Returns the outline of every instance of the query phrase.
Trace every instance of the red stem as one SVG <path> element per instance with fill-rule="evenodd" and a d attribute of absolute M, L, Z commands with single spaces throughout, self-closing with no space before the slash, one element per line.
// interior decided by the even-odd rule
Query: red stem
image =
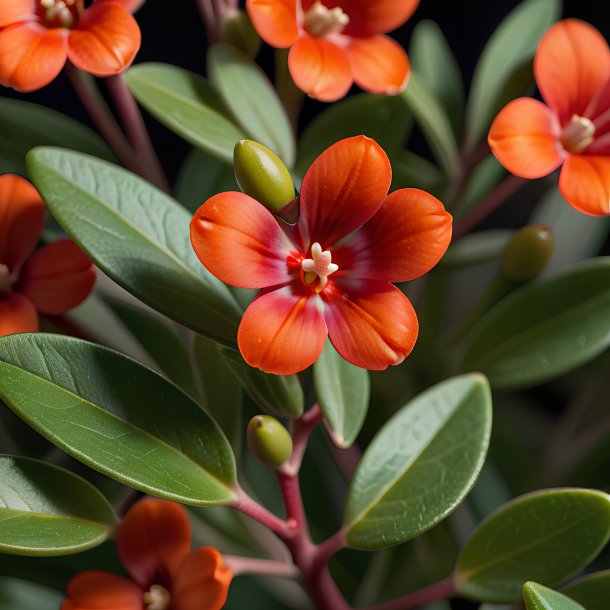
<path fill-rule="evenodd" d="M 206 35 L 208 46 L 218 41 L 218 35 L 219 25 L 217 21 L 213 5 L 211 0 L 196 0 L 196 3 L 201 15 L 206 31 Z"/>
<path fill-rule="evenodd" d="M 286 522 L 272 513 L 249 496 L 240 488 L 237 488 L 236 498 L 230 506 L 234 509 L 239 511 L 249 516 L 267 527 L 278 535 L 283 539 L 292 535 L 291 530 Z"/>
<path fill-rule="evenodd" d="M 234 577 L 246 574 L 264 575 L 288 578 L 296 578 L 299 574 L 298 570 L 293 564 L 285 562 L 267 560 L 248 557 L 236 556 L 223 554 L 223 563 L 232 570 Z"/>
<path fill-rule="evenodd" d="M 293 449 L 292 454 L 288 462 L 282 466 L 282 470 L 285 474 L 294 476 L 299 472 L 307 446 L 310 435 L 315 428 L 323 419 L 323 414 L 318 404 L 316 404 L 299 418 L 295 420 L 293 431 Z"/>
<path fill-rule="evenodd" d="M 435 601 L 444 600 L 453 597 L 456 593 L 453 574 L 445 579 L 425 588 L 405 596 L 371 606 L 361 610 L 410 610 Z"/>

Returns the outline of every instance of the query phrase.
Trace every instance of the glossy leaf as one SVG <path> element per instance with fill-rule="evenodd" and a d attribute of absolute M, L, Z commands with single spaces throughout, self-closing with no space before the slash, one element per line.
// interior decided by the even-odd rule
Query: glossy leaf
<path fill-rule="evenodd" d="M 600 258 L 577 266 L 561 275 L 545 281 L 528 285 L 505 298 L 478 322 L 466 339 L 466 349 L 462 366 L 463 371 L 480 371 L 488 376 L 492 387 L 510 389 L 529 387 L 557 377 L 591 360 L 610 345 L 610 292 L 606 289 L 610 282 L 610 258 Z"/>
<path fill-rule="evenodd" d="M 280 376 L 264 372 L 249 366 L 243 359 L 238 351 L 232 349 L 219 346 L 219 350 L 226 364 L 253 401 L 264 410 L 280 416 L 297 417 L 302 414 L 304 407 L 304 395 L 297 375 Z"/>
<path fill-rule="evenodd" d="M 610 497 L 603 492 L 584 489 L 556 489 L 532 493 L 522 496 L 500 508 L 481 524 L 465 547 L 457 564 L 456 587 L 461 595 L 483 601 L 514 602 L 520 599 L 523 585 L 528 579 L 551 586 L 561 583 L 580 571 L 601 551 L 610 536 Z"/>
<path fill-rule="evenodd" d="M 586 610 L 584 607 L 562 594 L 558 592 L 533 582 L 526 582 L 523 588 L 523 593 L 525 604 L 527 610 Z"/>
<path fill-rule="evenodd" d="M 227 440 L 212 419 L 184 393 L 155 372 L 116 352 L 87 342 L 57 335 L 25 334 L 0 338 L 0 396 L 14 412 L 33 428 L 69 454 L 115 480 L 153 495 L 193 505 L 215 505 L 227 503 L 232 499 L 236 473 L 234 458 Z"/>
<path fill-rule="evenodd" d="M 225 44 L 216 44 L 209 48 L 207 57 L 209 78 L 220 94 L 226 107 L 230 109 L 237 122 L 250 138 L 266 146 L 278 155 L 287 166 L 292 166 L 295 159 L 295 144 L 292 129 L 287 115 L 273 87 L 264 73 L 254 62 L 236 48 Z"/>
<path fill-rule="evenodd" d="M 190 143 L 227 163 L 231 163 L 235 142 L 245 136 L 244 132 L 229 118 L 225 107 L 213 87 L 202 77 L 179 67 L 158 63 L 144 63 L 133 67 L 125 73 L 124 77 L 131 91 L 136 98 L 156 119 Z"/>
<path fill-rule="evenodd" d="M 6 577 L 0 577 L 0 607 L 4 610 L 45 610 L 59 607 L 64 597 L 64 595 L 57 591 L 44 586 L 16 578 Z"/>
<path fill-rule="evenodd" d="M 138 177 L 118 167 L 85 155 L 54 148 L 38 148 L 28 153 L 28 171 L 52 214 L 98 266 L 120 285 L 148 305 L 178 322 L 212 338 L 230 345 L 234 345 L 241 312 L 226 286 L 205 270 L 191 247 L 189 233 L 190 215 L 172 199 Z"/>
<path fill-rule="evenodd" d="M 475 483 L 484 461 L 491 431 L 491 398 L 487 382 L 482 375 L 472 374 L 449 379 L 427 390 L 409 403 L 388 421 L 371 442 L 358 466 L 350 487 L 344 519 L 349 545 L 365 549 L 381 548 L 410 540 L 427 530 L 443 519 L 457 507 Z"/>
<path fill-rule="evenodd" d="M 340 356 L 328 341 L 326 347 L 314 365 L 313 372 L 314 384 L 318 400 L 324 416 L 333 432 L 333 441 L 340 447 L 346 448 L 352 445 L 361 429 L 368 409 L 370 392 L 370 384 L 368 371 L 349 363 Z"/>
<path fill-rule="evenodd" d="M 498 28 L 488 42 L 476 67 L 467 106 L 466 131 L 468 141 L 471 147 L 475 146 L 486 133 L 497 112 L 511 99 L 518 95 L 523 86 L 523 75 L 518 73 L 524 65 L 530 62 L 541 36 L 559 18 L 562 3 L 558 0 L 525 0 L 512 11 Z M 506 87 L 511 79 L 516 79 L 518 86 L 513 88 Z M 528 68 L 528 81 L 532 82 L 531 68 Z"/>
<path fill-rule="evenodd" d="M 561 590 L 565 595 L 583 605 L 588 610 L 607 610 L 610 606 L 610 570 L 606 570 L 590 574 L 578 579 Z"/>
<path fill-rule="evenodd" d="M 110 536 L 115 520 L 112 508 L 102 494 L 90 483 L 68 471 L 41 461 L 20 457 L 0 455 L 0 552 L 23 555 L 62 555 L 80 552 L 100 544 Z"/>

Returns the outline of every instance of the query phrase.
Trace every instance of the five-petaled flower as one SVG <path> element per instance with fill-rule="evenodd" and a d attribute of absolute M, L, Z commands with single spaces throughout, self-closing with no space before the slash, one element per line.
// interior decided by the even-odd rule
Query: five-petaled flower
<path fill-rule="evenodd" d="M 70 239 L 61 239 L 46 245 L 33 253 L 44 226 L 45 207 L 38 193 L 30 183 L 17 175 L 5 174 L 0 177 L 0 336 L 22 332 L 36 332 L 39 328 L 38 312 L 53 315 L 61 315 L 81 303 L 89 294 L 95 281 L 95 269 L 83 252 Z"/>
<path fill-rule="evenodd" d="M 244 359 L 251 365 L 268 372 L 287 375 L 303 370 L 315 361 L 323 349 L 327 335 L 341 356 L 355 365 L 370 369 L 385 369 L 388 365 L 401 363 L 412 349 L 417 338 L 418 324 L 414 309 L 404 294 L 390 283 L 411 280 L 429 271 L 446 252 L 451 236 L 451 217 L 436 198 L 418 189 L 401 189 L 387 196 L 391 180 L 389 159 L 376 142 L 362 135 L 337 142 L 318 157 L 305 175 L 300 194 L 300 217 L 294 228 L 279 221 L 257 201 L 243 193 L 227 192 L 211 197 L 196 213 L 191 224 L 191 241 L 198 256 L 207 269 L 224 282 L 238 287 L 263 289 L 244 314 L 238 332 L 238 344 Z"/>
<path fill-rule="evenodd" d="M 508 104 L 495 119 L 489 134 L 489 143 L 497 159 L 512 173 L 525 178 L 539 178 L 552 172 L 563 164 L 559 180 L 559 187 L 565 199 L 575 208 L 590 215 L 610 215 L 610 51 L 607 43 L 599 32 L 587 23 L 572 18 L 555 24 L 543 37 L 536 52 L 534 67 L 536 82 L 545 103 L 529 98 L 519 98 Z"/>
<path fill-rule="evenodd" d="M 131 64 L 140 46 L 141 38 L 139 27 L 127 8 L 134 10 L 142 3 L 131 0 L 95 0 L 89 8 L 84 9 L 84 0 L 0 0 L 0 83 L 20 91 L 27 92 L 39 89 L 54 80 L 69 59 L 77 68 L 97 76 L 110 76 L 121 72 Z"/>
<path fill-rule="evenodd" d="M 297 86 L 312 97 L 325 101 L 334 101 L 344 96 L 354 82 L 362 88 L 375 93 L 396 94 L 405 87 L 410 73 L 409 61 L 403 47 L 384 34 L 402 25 L 412 15 L 420 0 L 246 0 L 246 8 L 257 31 L 266 42 L 277 48 L 290 48 L 288 63 L 291 75 Z"/>
<path fill-rule="evenodd" d="M 117 546 L 119 557 L 131 578 L 94 570 L 77 574 L 68 584 L 67 597 L 59 610 L 219 610 L 225 603 L 232 576 L 231 571 L 222 565 L 222 557 L 216 549 L 209 547 L 200 548 L 190 552 L 191 536 L 189 520 L 184 508 L 177 503 L 159 500 L 147 499 L 139 502 L 131 508 L 118 529 Z"/>

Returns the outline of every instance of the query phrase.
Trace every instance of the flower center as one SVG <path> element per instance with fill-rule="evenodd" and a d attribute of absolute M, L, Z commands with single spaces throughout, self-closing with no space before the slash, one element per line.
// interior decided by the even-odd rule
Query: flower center
<path fill-rule="evenodd" d="M 328 276 L 338 270 L 338 265 L 332 263 L 332 256 L 330 251 L 323 251 L 319 243 L 312 244 L 311 251 L 312 258 L 301 260 L 301 267 L 305 284 L 312 288 L 316 292 L 320 292 L 326 287 L 328 280 Z"/>
<path fill-rule="evenodd" d="M 304 17 L 304 27 L 313 37 L 322 37 L 333 32 L 340 32 L 349 22 L 349 16 L 339 7 L 329 9 L 323 5 L 321 1 L 318 0 L 306 13 Z"/>
<path fill-rule="evenodd" d="M 575 153 L 580 153 L 590 145 L 594 141 L 596 129 L 594 123 L 587 118 L 574 115 L 569 123 L 563 130 L 560 137 L 561 142 L 563 146 L 568 152 Z"/>
<path fill-rule="evenodd" d="M 80 15 L 84 9 L 84 0 L 37 0 L 37 15 L 44 21 L 46 26 L 50 28 L 73 28 L 76 24 Z"/>
<path fill-rule="evenodd" d="M 9 269 L 6 265 L 0 264 L 0 298 L 4 297 L 10 292 L 12 284 L 12 280 L 11 275 Z"/>
<path fill-rule="evenodd" d="M 144 594 L 143 599 L 146 610 L 170 610 L 171 598 L 169 592 L 163 586 L 155 584 L 151 586 L 150 590 Z"/>

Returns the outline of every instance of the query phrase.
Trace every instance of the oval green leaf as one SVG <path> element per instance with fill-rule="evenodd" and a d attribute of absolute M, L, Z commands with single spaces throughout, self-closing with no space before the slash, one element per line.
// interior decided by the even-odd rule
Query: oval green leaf
<path fill-rule="evenodd" d="M 153 371 L 117 352 L 83 341 L 58 335 L 24 334 L 0 338 L 0 398 L 29 425 L 63 450 L 87 465 L 120 482 L 150 494 L 192 505 L 219 505 L 231 502 L 236 476 L 234 459 L 230 446 L 219 428 L 206 412 L 175 386 Z"/>
<path fill-rule="evenodd" d="M 588 610 L 607 610 L 610 606 L 610 570 L 590 574 L 578 579 L 562 590 L 564 594 L 581 604 Z"/>
<path fill-rule="evenodd" d="M 160 63 L 144 63 L 133 67 L 126 72 L 124 77 L 131 91 L 141 105 L 147 110 L 161 123 L 193 145 L 228 163 L 232 163 L 233 150 L 235 142 L 245 137 L 244 132 L 228 117 L 226 109 L 216 91 L 203 77 L 178 67 Z"/>
<path fill-rule="evenodd" d="M 278 155 L 287 166 L 292 167 L 295 159 L 295 144 L 293 132 L 287 115 L 273 87 L 264 73 L 256 64 L 236 48 L 225 44 L 216 44 L 209 48 L 207 57 L 210 80 L 220 94 L 227 108 L 231 110 L 236 120 L 249 137 L 269 148 Z"/>
<path fill-rule="evenodd" d="M 523 588 L 523 594 L 525 605 L 527 610 L 586 610 L 584 607 L 564 595 L 553 590 L 533 582 L 526 582 Z"/>
<path fill-rule="evenodd" d="M 65 596 L 59 592 L 50 588 L 21 579 L 8 577 L 0 577 L 0 607 L 4 610 L 43 610 L 55 608 L 59 608 Z"/>
<path fill-rule="evenodd" d="M 37 148 L 29 153 L 27 159 L 28 171 L 54 217 L 99 267 L 121 286 L 148 305 L 178 322 L 219 342 L 234 346 L 241 311 L 227 287 L 205 270 L 191 247 L 189 234 L 190 214 L 175 201 L 145 181 L 121 168 L 85 155 L 54 148 Z"/>
<path fill-rule="evenodd" d="M 339 355 L 328 340 L 325 348 L 313 367 L 314 384 L 318 400 L 323 413 L 332 431 L 333 440 L 339 447 L 346 448 L 353 444 L 364 422 L 368 408 L 370 393 L 370 383 L 368 371 L 350 364 Z"/>
<path fill-rule="evenodd" d="M 529 387 L 557 377 L 589 361 L 610 346 L 610 292 L 607 288 L 610 283 L 610 258 L 600 258 L 580 265 L 561 275 L 543 282 L 530 284 L 508 296 L 479 321 L 466 338 L 466 349 L 462 366 L 463 371 L 480 371 L 487 375 L 493 388 L 512 389 Z"/>
<path fill-rule="evenodd" d="M 107 539 L 115 522 L 112 508 L 102 494 L 91 484 L 67 470 L 40 461 L 22 457 L 0 455 L 0 552 L 12 554 L 50 556 L 78 553 L 98 545 Z"/>
<path fill-rule="evenodd" d="M 583 489 L 557 489 L 527 494 L 503 506 L 483 521 L 465 547 L 457 565 L 455 581 L 458 593 L 467 597 L 490 602 L 515 602 L 520 599 L 523 584 L 530 579 L 551 586 L 561 583 L 580 571 L 602 550 L 610 536 L 610 497 L 603 492 Z"/>
<path fill-rule="evenodd" d="M 449 379 L 429 389 L 410 402 L 387 422 L 371 442 L 358 466 L 350 487 L 344 518 L 348 544 L 353 547 L 367 549 L 381 548 L 401 543 L 416 537 L 442 520 L 457 507 L 475 483 L 484 461 L 490 437 L 492 413 L 489 387 L 485 378 L 477 373 Z"/>

